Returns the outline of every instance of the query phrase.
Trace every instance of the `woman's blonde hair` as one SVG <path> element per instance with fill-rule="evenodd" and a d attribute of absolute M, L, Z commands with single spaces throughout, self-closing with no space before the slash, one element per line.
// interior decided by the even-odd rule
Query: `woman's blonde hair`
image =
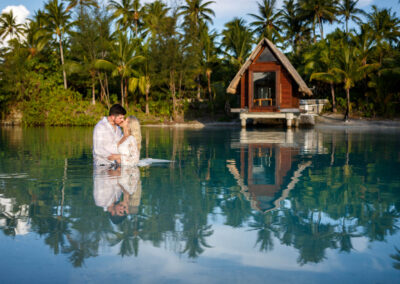
<path fill-rule="evenodd" d="M 136 140 L 138 148 L 139 153 L 140 153 L 141 147 L 141 142 L 142 138 L 141 134 L 140 123 L 138 119 L 134 116 L 129 116 L 128 119 L 128 124 L 129 134 L 133 136 Z"/>

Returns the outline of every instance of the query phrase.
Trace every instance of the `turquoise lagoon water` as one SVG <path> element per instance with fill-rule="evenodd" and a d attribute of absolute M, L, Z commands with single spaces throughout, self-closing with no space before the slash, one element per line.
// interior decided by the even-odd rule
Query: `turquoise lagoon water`
<path fill-rule="evenodd" d="M 107 283 L 115 281 L 142 283 L 322 283 L 394 283 L 400 281 L 400 132 L 394 130 L 330 129 L 316 129 L 292 131 L 276 130 L 247 130 L 233 129 L 184 130 L 164 128 L 142 128 L 142 157 L 174 160 L 169 164 L 161 164 L 139 169 L 92 169 L 92 128 L 2 128 L 0 142 L 0 283 L 32 282 L 37 283 Z"/>

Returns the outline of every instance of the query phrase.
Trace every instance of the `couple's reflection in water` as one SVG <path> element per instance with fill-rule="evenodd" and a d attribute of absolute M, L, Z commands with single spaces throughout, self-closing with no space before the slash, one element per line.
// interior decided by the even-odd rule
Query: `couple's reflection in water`
<path fill-rule="evenodd" d="M 109 217 L 113 224 L 121 224 L 128 215 L 137 214 L 141 199 L 142 189 L 140 178 L 140 171 L 138 167 L 130 166 L 120 166 L 116 167 L 94 167 L 94 186 L 93 195 L 96 206 L 102 207 L 104 211 L 108 211 Z"/>

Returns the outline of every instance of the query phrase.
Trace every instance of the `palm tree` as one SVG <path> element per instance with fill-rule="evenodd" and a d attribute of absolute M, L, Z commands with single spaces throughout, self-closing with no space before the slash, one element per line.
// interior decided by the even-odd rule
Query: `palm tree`
<path fill-rule="evenodd" d="M 346 97 L 347 105 L 345 117 L 344 116 L 345 121 L 348 121 L 350 112 L 350 89 L 354 86 L 356 82 L 362 79 L 364 75 L 370 70 L 378 66 L 375 64 L 369 64 L 363 65 L 357 53 L 358 52 L 356 48 L 352 46 L 346 41 L 342 41 L 340 47 L 339 52 L 336 57 L 338 66 L 332 68 L 332 72 L 338 76 L 340 82 L 344 84 L 344 88 L 346 92 Z"/>
<path fill-rule="evenodd" d="M 360 32 L 355 34 L 351 34 L 351 39 L 353 43 L 358 50 L 359 56 L 361 57 L 361 61 L 363 65 L 366 65 L 368 60 L 372 55 L 374 51 L 374 35 L 369 25 L 368 24 L 364 24 L 360 26 Z"/>
<path fill-rule="evenodd" d="M 95 64 L 96 68 L 112 70 L 112 77 L 120 76 L 121 96 L 121 102 L 123 106 L 128 106 L 127 98 L 128 92 L 128 82 L 129 78 L 133 75 L 138 75 L 136 71 L 132 67 L 136 64 L 140 63 L 143 59 L 143 56 L 136 55 L 136 47 L 131 40 L 130 41 L 125 33 L 119 32 L 117 35 L 117 43 L 113 47 L 112 53 L 113 59 L 109 61 L 104 59 L 97 60 Z"/>
<path fill-rule="evenodd" d="M 142 17 L 143 19 L 144 13 L 144 7 L 140 4 L 140 0 L 134 0 L 133 2 L 134 20 L 133 18 L 134 22 L 135 35 L 137 38 L 139 29 L 143 24 L 141 20 Z"/>
<path fill-rule="evenodd" d="M 19 42 L 21 36 L 23 36 L 24 32 L 23 26 L 22 24 L 18 24 L 17 22 L 16 15 L 15 17 L 12 10 L 9 11 L 11 12 L 1 14 L 0 19 L 0 40 L 4 40 L 8 37 L 12 38 L 16 37 Z"/>
<path fill-rule="evenodd" d="M 400 20 L 396 17 L 396 13 L 392 13 L 390 9 L 380 9 L 373 5 L 372 6 L 372 12 L 366 15 L 367 17 L 367 23 L 371 26 L 379 53 L 379 63 L 382 64 L 384 51 L 385 47 L 385 43 L 399 42 Z"/>
<path fill-rule="evenodd" d="M 235 18 L 229 22 L 225 24 L 224 29 L 222 32 L 222 36 L 221 45 L 223 49 L 224 54 L 235 68 L 239 69 L 241 65 L 245 62 L 246 58 L 250 55 L 253 42 L 253 36 L 251 30 L 246 26 L 246 22 L 240 18 Z"/>
<path fill-rule="evenodd" d="M 298 4 L 299 3 L 301 11 L 302 18 L 310 21 L 312 25 L 312 28 L 314 36 L 314 42 L 316 42 L 316 36 L 315 27 L 318 23 L 319 27 L 322 40 L 324 38 L 323 29 L 323 22 L 329 21 L 331 23 L 336 20 L 337 7 L 336 6 L 336 0 L 299 0 Z"/>
<path fill-rule="evenodd" d="M 336 55 L 338 51 L 337 43 L 333 40 L 329 40 L 320 42 L 320 47 L 317 52 L 313 54 L 311 62 L 307 62 L 312 66 L 307 66 L 314 69 L 318 63 L 323 66 L 319 66 L 325 71 L 321 72 L 313 72 L 310 78 L 310 81 L 314 80 L 318 80 L 329 84 L 331 89 L 332 105 L 332 110 L 334 113 L 337 111 L 336 107 L 335 90 L 334 85 L 339 82 L 340 79 L 337 73 L 333 72 L 333 68 L 335 67 L 336 63 Z"/>
<path fill-rule="evenodd" d="M 293 52 L 297 53 L 299 50 L 299 46 L 300 42 L 309 37 L 310 32 L 310 28 L 305 24 L 303 20 L 300 16 L 300 8 L 298 3 L 293 0 L 285 0 L 283 8 L 281 10 L 281 19 L 280 23 L 283 29 L 286 31 L 285 38 L 291 45 Z"/>
<path fill-rule="evenodd" d="M 71 16 L 69 12 L 65 10 L 63 2 L 58 3 L 58 0 L 50 0 L 45 6 L 45 15 L 47 24 L 46 27 L 51 33 L 55 34 L 58 39 L 59 44 L 61 61 L 63 72 L 64 88 L 67 89 L 67 77 L 64 63 L 64 59 L 63 42 L 65 34 L 68 33 L 73 24 L 74 23 L 70 22 Z"/>
<path fill-rule="evenodd" d="M 216 16 L 213 10 L 208 7 L 216 1 L 210 1 L 203 3 L 203 0 L 185 0 L 186 5 L 179 7 L 180 12 L 179 15 L 183 15 L 186 23 L 191 23 L 195 25 L 199 29 L 202 23 L 213 23 L 212 16 Z"/>
<path fill-rule="evenodd" d="M 279 29 L 280 24 L 281 11 L 276 10 L 276 0 L 262 0 L 261 3 L 257 2 L 259 15 L 253 14 L 248 14 L 255 19 L 250 25 L 254 27 L 254 32 L 258 34 L 261 39 L 265 37 L 274 42 L 281 39 L 279 32 L 280 28 Z"/>
<path fill-rule="evenodd" d="M 164 27 L 165 23 L 164 22 L 170 9 L 168 8 L 166 4 L 158 0 L 151 3 L 147 3 L 144 8 L 144 25 L 147 30 L 151 33 L 151 38 L 154 40 L 158 34 L 159 34 L 162 27 Z"/>
<path fill-rule="evenodd" d="M 211 76 L 214 69 L 218 63 L 218 50 L 216 46 L 216 39 L 218 35 L 215 31 L 209 32 L 208 27 L 203 27 L 200 36 L 200 40 L 202 48 L 202 60 L 201 65 L 204 73 L 205 73 L 207 80 L 207 88 L 210 102 L 213 107 L 213 100 L 211 86 Z"/>
<path fill-rule="evenodd" d="M 338 6 L 338 14 L 343 16 L 343 17 L 345 21 L 346 30 L 346 34 L 348 34 L 348 24 L 349 20 L 353 20 L 354 21 L 359 22 L 362 20 L 355 14 L 360 14 L 365 15 L 365 13 L 363 10 L 356 8 L 356 6 L 359 1 L 360 0 L 341 0 L 340 4 Z"/>
<path fill-rule="evenodd" d="M 134 23 L 135 17 L 135 12 L 133 8 L 133 5 L 132 0 L 122 0 L 121 3 L 117 2 L 118 1 L 111 0 L 108 6 L 108 9 L 113 11 L 113 17 L 114 19 L 118 19 L 116 23 L 117 24 L 117 28 L 119 31 L 120 27 L 123 31 L 125 31 L 132 26 L 131 25 Z"/>
<path fill-rule="evenodd" d="M 29 22 L 24 25 L 25 35 L 25 42 L 24 40 L 23 45 L 29 52 L 29 58 L 33 58 L 38 53 L 44 49 L 46 45 L 51 39 L 48 35 L 47 33 L 43 33 L 43 31 L 40 27 L 39 23 L 38 22 L 34 20 L 30 20 Z"/>
<path fill-rule="evenodd" d="M 98 8 L 98 5 L 97 0 L 68 0 L 69 4 L 66 10 L 67 11 L 71 10 L 72 9 L 77 6 L 79 6 L 81 9 L 82 11 L 83 7 L 94 7 Z"/>
<path fill-rule="evenodd" d="M 201 30 L 207 26 L 207 23 L 213 23 L 212 17 L 215 16 L 214 11 L 208 7 L 216 1 L 211 1 L 205 2 L 202 0 L 185 0 L 185 5 L 181 6 L 178 10 L 178 16 L 184 16 L 184 21 L 185 29 L 187 40 L 186 45 L 188 49 L 189 58 L 191 58 L 192 70 L 194 71 L 195 81 L 197 85 L 197 98 L 200 99 L 201 93 L 201 76 L 202 72 L 201 67 L 201 47 L 200 38 Z"/>
<path fill-rule="evenodd" d="M 145 113 L 149 115 L 149 96 L 151 85 L 150 75 L 139 75 L 139 77 L 134 77 L 130 78 L 129 83 L 129 91 L 134 92 L 138 89 L 140 93 L 145 95 Z"/>

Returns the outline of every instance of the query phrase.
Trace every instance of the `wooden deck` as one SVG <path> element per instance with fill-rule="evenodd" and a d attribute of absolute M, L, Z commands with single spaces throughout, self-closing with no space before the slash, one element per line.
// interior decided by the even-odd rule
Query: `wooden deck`
<path fill-rule="evenodd" d="M 287 127 L 290 128 L 294 125 L 296 127 L 298 127 L 299 123 L 299 119 L 300 113 L 299 109 L 282 109 L 278 112 L 250 112 L 246 109 L 231 109 L 231 112 L 235 113 L 239 113 L 242 127 L 245 128 L 247 124 L 247 119 L 264 119 L 262 120 L 269 119 L 285 119 Z"/>

